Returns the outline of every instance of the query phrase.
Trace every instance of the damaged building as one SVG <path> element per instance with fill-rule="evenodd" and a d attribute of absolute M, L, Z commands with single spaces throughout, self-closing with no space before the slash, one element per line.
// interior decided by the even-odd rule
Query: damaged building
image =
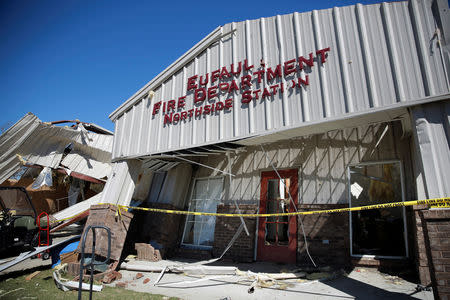
<path fill-rule="evenodd" d="M 176 255 L 201 259 L 221 256 L 238 261 L 269 261 L 302 265 L 398 265 L 417 269 L 422 283 L 440 285 L 439 277 L 445 272 L 435 266 L 449 265 L 442 253 L 448 250 L 448 225 L 450 218 L 448 206 L 417 205 L 340 213 L 242 218 L 224 216 L 174 214 L 173 210 L 207 213 L 275 214 L 302 211 L 316 211 L 444 197 L 450 196 L 450 180 L 444 170 L 450 169 L 449 134 L 450 106 L 449 59 L 450 25 L 448 2 L 440 0 L 413 0 L 398 2 L 348 6 L 235 22 L 218 27 L 118 107 L 110 116 L 115 125 L 112 150 L 112 169 L 99 201 L 150 210 L 129 209 L 134 215 L 126 238 L 139 249 L 142 244 L 151 244 L 165 258 Z M 28 163 L 80 172 L 60 161 L 67 143 L 62 143 L 55 160 L 50 148 L 45 163 L 33 161 L 34 156 L 18 153 Z M 7 178 L 15 172 L 9 164 L 20 166 L 15 156 L 2 169 L 10 168 Z M 80 141 L 75 145 L 83 145 L 83 134 L 78 132 Z"/>
<path fill-rule="evenodd" d="M 342 208 L 449 196 L 450 178 L 443 173 L 450 167 L 449 136 L 449 30 L 448 5 L 442 1 L 412 1 L 352 6 L 235 22 L 217 28 L 127 100 L 110 115 L 115 127 L 112 160 L 127 170 L 109 180 L 104 192 L 118 203 L 144 207 L 218 213 L 275 213 Z M 423 234 L 428 206 L 410 206 L 348 213 L 311 215 L 298 217 L 245 218 L 248 236 L 244 230 L 224 257 L 245 261 L 267 261 L 312 264 L 307 252 L 317 264 L 383 263 L 388 262 L 414 265 L 416 256 L 423 283 L 429 280 L 426 269 L 433 263 L 424 253 Z M 220 256 L 242 222 L 239 218 L 194 215 L 186 216 L 138 211 L 141 220 L 135 231 L 135 241 L 155 244 L 181 256 Z M 442 213 L 442 218 L 448 221 L 448 208 L 431 208 Z"/>
<path fill-rule="evenodd" d="M 38 214 L 42 212 L 53 214 L 56 219 L 76 213 L 81 209 L 88 209 L 90 204 L 101 199 L 101 193 L 112 169 L 111 154 L 113 139 L 113 133 L 93 123 L 86 123 L 75 120 L 48 122 L 43 122 L 32 113 L 28 113 L 0 136 L 0 182 L 3 187 L 25 187 Z M 68 208 L 72 206 L 72 212 Z"/>

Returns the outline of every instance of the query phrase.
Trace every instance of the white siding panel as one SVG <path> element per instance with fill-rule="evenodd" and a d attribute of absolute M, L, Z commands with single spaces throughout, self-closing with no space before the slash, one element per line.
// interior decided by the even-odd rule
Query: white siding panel
<path fill-rule="evenodd" d="M 348 203 L 348 194 L 347 167 L 351 164 L 362 162 L 397 159 L 402 161 L 406 171 L 410 172 L 409 164 L 410 159 L 409 152 L 410 138 L 399 138 L 398 133 L 402 131 L 400 121 L 342 130 L 336 130 L 323 134 L 301 137 L 264 145 L 266 154 L 262 151 L 260 146 L 249 146 L 243 151 L 231 155 L 231 171 L 235 176 L 232 180 L 230 192 L 227 201 L 236 200 L 242 203 L 258 203 L 260 196 L 261 171 L 272 171 L 272 163 L 279 170 L 297 168 L 299 173 L 299 202 L 305 204 L 325 204 Z M 199 162 L 221 170 L 228 171 L 228 160 L 225 154 L 201 159 Z M 200 166 L 192 175 L 196 178 L 221 175 L 220 173 Z M 376 145 L 387 125 L 388 129 L 380 143 Z M 413 187 L 408 184 L 407 188 L 410 192 Z M 414 197 L 414 193 L 409 192 L 409 198 Z M 360 151 L 363 155 L 358 155 L 358 148 Z M 357 139 L 357 132 L 361 134 Z M 411 173 L 406 174 L 409 178 Z"/>
<path fill-rule="evenodd" d="M 229 141 L 266 133 L 292 126 L 302 126 L 308 123 L 367 112 L 398 103 L 417 100 L 430 96 L 439 96 L 449 92 L 449 85 L 444 68 L 444 58 L 439 49 L 435 35 L 436 27 L 430 0 L 413 0 L 409 2 L 397 2 L 367 5 L 358 5 L 301 13 L 296 13 L 227 24 L 215 31 L 204 40 L 205 45 L 196 45 L 192 50 L 193 56 L 179 65 L 175 65 L 159 75 L 154 86 L 150 83 L 111 115 L 116 123 L 116 129 L 114 159 L 146 155 L 209 144 L 225 140 Z M 260 90 L 258 98 L 247 104 L 241 103 L 243 90 L 231 93 L 219 92 L 219 97 L 194 104 L 194 90 L 187 91 L 187 80 L 197 74 L 197 84 L 207 73 L 209 77 L 206 89 L 221 82 L 230 84 L 234 79 L 240 87 L 243 76 L 252 74 L 252 91 Z M 173 124 L 164 124 L 162 105 L 158 114 L 152 115 L 154 104 L 160 101 L 176 100 L 186 94 L 186 111 L 233 98 L 233 109 L 195 117 Z M 314 54 L 314 66 L 300 71 L 295 75 L 285 76 L 268 81 L 266 75 L 259 85 L 253 73 L 261 69 L 261 59 L 265 64 L 265 70 L 276 67 L 300 56 L 309 57 L 309 52 Z M 231 64 L 237 69 L 240 62 L 242 70 L 239 75 L 211 83 L 211 72 L 226 67 L 229 72 Z M 277 84 L 285 86 L 282 94 L 279 87 L 277 93 L 269 97 L 262 98 L 263 89 Z M 137 97 L 151 90 L 156 92 L 146 108 Z M 309 85 L 291 89 L 292 79 L 303 78 L 309 77 Z M 330 47 L 325 63 L 321 63 L 317 50 Z M 253 67 L 252 71 L 243 72 L 245 59 Z"/>

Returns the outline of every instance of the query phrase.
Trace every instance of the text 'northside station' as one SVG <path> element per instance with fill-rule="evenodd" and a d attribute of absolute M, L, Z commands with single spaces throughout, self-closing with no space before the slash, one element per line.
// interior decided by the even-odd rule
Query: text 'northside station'
<path fill-rule="evenodd" d="M 231 64 L 228 69 L 226 66 L 201 76 L 195 75 L 188 78 L 187 83 L 187 93 L 193 93 L 193 104 L 191 109 L 186 107 L 186 96 L 182 96 L 175 100 L 161 101 L 154 103 L 153 109 L 152 113 L 153 117 L 159 113 L 164 115 L 164 125 L 169 124 L 177 124 L 183 121 L 189 121 L 193 118 L 215 113 L 224 110 L 230 110 L 233 106 L 233 96 L 236 94 L 241 95 L 240 100 L 242 104 L 247 104 L 254 100 L 262 99 L 284 93 L 286 89 L 299 89 L 309 85 L 309 77 L 306 73 L 302 76 L 300 72 L 306 68 L 312 68 L 315 63 L 325 63 L 327 59 L 327 54 L 330 50 L 329 46 L 328 48 L 317 50 L 315 54 L 312 52 L 307 56 L 301 56 L 296 59 L 292 59 L 276 66 L 266 68 L 264 60 L 260 59 L 260 67 L 256 69 L 254 65 L 248 65 L 247 59 L 237 65 Z M 263 88 L 253 89 L 253 85 L 260 84 L 265 77 L 267 86 Z M 225 95 L 230 98 L 223 101 L 216 99 L 220 94 Z M 283 78 L 287 81 L 276 84 L 271 84 L 274 80 Z M 203 105 L 205 100 L 211 101 L 218 100 L 214 103 Z M 207 86 L 210 81 L 210 87 Z"/>

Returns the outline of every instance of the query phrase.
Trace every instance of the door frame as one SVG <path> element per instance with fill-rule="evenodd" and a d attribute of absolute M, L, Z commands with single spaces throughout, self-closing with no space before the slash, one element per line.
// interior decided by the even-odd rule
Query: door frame
<path fill-rule="evenodd" d="M 405 249 L 405 256 L 393 256 L 373 255 L 353 254 L 353 235 L 352 216 L 352 212 L 349 212 L 349 229 L 350 257 L 369 258 L 375 258 L 398 259 L 402 259 L 409 258 L 409 248 L 407 226 L 406 214 L 406 210 L 405 206 L 402 206 L 403 220 L 404 233 Z M 352 206 L 351 199 L 351 178 L 350 167 L 359 166 L 365 166 L 385 164 L 397 164 L 399 165 L 401 188 L 402 202 L 404 202 L 406 197 L 405 184 L 403 165 L 401 160 L 382 160 L 380 161 L 375 161 L 355 163 L 349 164 L 347 167 L 347 180 L 348 198 L 349 208 L 353 207 Z"/>
<path fill-rule="evenodd" d="M 283 262 L 290 263 L 295 263 L 297 256 L 298 232 L 298 225 L 297 216 L 289 216 L 288 219 L 289 236 L 288 246 L 269 245 L 265 245 L 265 228 L 267 217 L 262 217 L 258 219 L 257 228 L 257 237 L 256 235 L 257 243 L 256 260 Z M 288 177 L 293 179 L 289 191 L 296 206 L 298 205 L 298 188 L 299 190 L 298 172 L 298 168 L 287 169 L 274 171 L 265 171 L 261 172 L 260 181 L 260 198 L 258 210 L 260 214 L 266 213 L 266 206 L 268 186 L 268 179 L 279 179 L 278 174 L 282 177 Z M 272 255 L 268 254 L 269 250 L 273 255 L 273 251 L 279 251 L 282 250 L 286 250 L 282 256 Z M 289 208 L 289 212 L 295 212 L 295 209 L 290 202 Z"/>

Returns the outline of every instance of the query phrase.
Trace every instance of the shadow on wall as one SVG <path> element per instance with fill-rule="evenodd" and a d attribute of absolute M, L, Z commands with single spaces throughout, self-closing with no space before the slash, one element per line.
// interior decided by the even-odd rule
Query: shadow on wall
<path fill-rule="evenodd" d="M 247 147 L 245 152 L 240 153 L 232 157 L 231 173 L 235 174 L 230 189 L 226 191 L 226 199 L 237 199 L 241 205 L 254 205 L 258 207 L 260 194 L 261 171 L 272 170 L 271 163 L 278 169 L 299 168 L 299 210 L 316 210 L 348 207 L 348 186 L 347 169 L 349 165 L 358 163 L 391 160 L 402 160 L 405 175 L 406 191 L 406 200 L 413 199 L 412 172 L 410 153 L 410 137 L 402 138 L 402 130 L 400 121 L 380 124 L 343 130 L 338 130 L 313 136 L 301 137 L 264 146 L 269 160 L 259 146 Z M 349 217 L 348 213 L 306 216 L 302 217 L 311 255 L 319 265 L 335 265 L 350 264 L 350 254 Z M 302 231 L 299 222 L 298 237 L 297 260 L 298 264 L 307 265 L 311 263 L 306 254 Z M 215 227 L 219 231 L 214 238 L 220 238 L 225 226 L 232 227 L 229 220 L 218 222 L 222 228 Z M 219 163 L 214 164 L 214 160 L 221 161 L 221 166 L 225 165 L 226 157 L 209 159 L 203 162 L 217 167 Z M 214 172 L 207 170 L 201 170 L 200 175 L 205 176 L 213 176 Z M 233 246 L 230 251 L 238 251 L 239 246 Z M 232 238 L 231 232 L 225 236 Z M 256 232 L 252 232 L 253 240 Z M 230 205 L 232 201 L 227 200 Z"/>

